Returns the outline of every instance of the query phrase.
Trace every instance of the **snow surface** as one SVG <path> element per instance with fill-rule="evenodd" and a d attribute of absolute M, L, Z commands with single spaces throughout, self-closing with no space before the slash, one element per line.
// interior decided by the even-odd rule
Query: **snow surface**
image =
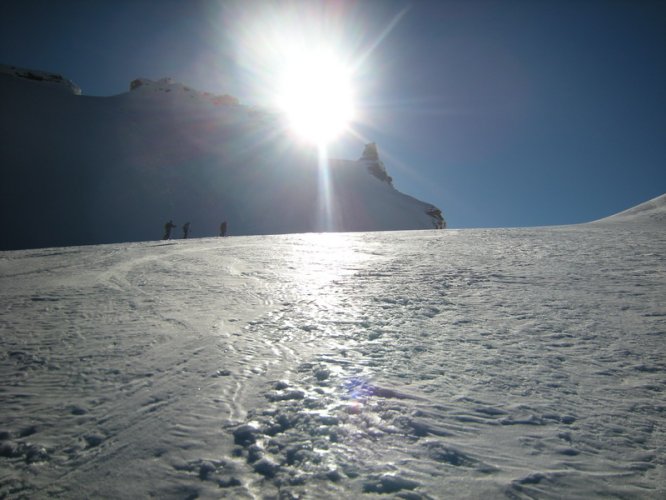
<path fill-rule="evenodd" d="M 0 252 L 0 409 L 0 497 L 5 498 L 469 498 L 664 498 L 666 494 L 666 300 L 666 235 L 664 223 L 639 210 L 627 221 L 552 228 L 308 234 L 219 238 Z"/>
<path fill-rule="evenodd" d="M 91 97 L 54 90 L 50 82 L 28 80 L 0 70 L 0 213 L 7 214 L 0 235 L 0 250 L 153 240 L 162 237 L 164 224 L 171 219 L 178 225 L 174 235 L 180 238 L 182 225 L 191 222 L 191 237 L 217 236 L 221 222 L 227 219 L 230 235 L 297 233 L 315 231 L 353 231 L 431 229 L 438 221 L 431 205 L 408 196 L 376 176 L 378 172 L 387 175 L 382 162 L 331 160 L 327 169 L 319 168 L 318 152 L 293 140 L 279 114 L 237 104 L 235 97 L 209 95 L 168 79 L 153 81 L 141 78 L 132 82 L 133 90 L 112 97 Z"/>

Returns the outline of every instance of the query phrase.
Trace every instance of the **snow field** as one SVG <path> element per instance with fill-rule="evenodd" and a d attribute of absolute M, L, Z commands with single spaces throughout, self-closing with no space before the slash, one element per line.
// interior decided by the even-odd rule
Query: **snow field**
<path fill-rule="evenodd" d="M 664 415 L 666 308 L 666 238 L 660 224 L 629 224 L 526 229 L 284 235 L 192 240 L 0 253 L 1 311 L 0 497 L 318 498 L 589 498 L 594 497 L 659 498 L 664 496 Z"/>

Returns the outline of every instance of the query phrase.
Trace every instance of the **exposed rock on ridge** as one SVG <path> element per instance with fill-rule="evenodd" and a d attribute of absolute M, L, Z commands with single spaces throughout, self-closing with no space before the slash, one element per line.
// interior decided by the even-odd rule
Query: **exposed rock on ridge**
<path fill-rule="evenodd" d="M 393 187 L 393 180 L 391 176 L 389 176 L 383 163 L 379 158 L 378 149 L 376 143 L 368 143 L 365 147 L 359 161 L 365 162 L 367 168 L 370 173 L 381 181 L 388 183 L 389 185 Z"/>
<path fill-rule="evenodd" d="M 370 173 L 379 180 L 388 184 L 393 188 L 392 177 L 388 173 L 383 163 L 380 159 L 378 149 L 376 143 L 368 143 L 365 147 L 359 161 L 364 164 Z M 446 228 L 446 222 L 440 209 L 431 205 L 424 212 L 431 217 L 434 229 L 442 229 Z"/>
<path fill-rule="evenodd" d="M 218 95 L 206 92 L 200 92 L 182 84 L 176 82 L 171 78 L 166 77 L 155 81 L 145 78 L 138 78 L 130 82 L 130 91 L 136 91 L 139 89 L 143 92 L 159 92 L 168 93 L 173 92 L 177 93 L 182 92 L 187 92 L 192 98 L 197 97 L 202 98 L 211 102 L 216 105 L 238 105 L 240 100 L 228 94 Z"/>
<path fill-rule="evenodd" d="M 36 70 L 32 70 L 9 65 L 0 64 L 0 75 L 5 75 L 24 80 L 46 84 L 54 88 L 58 88 L 72 93 L 80 96 L 82 92 L 79 86 L 59 74 Z"/>

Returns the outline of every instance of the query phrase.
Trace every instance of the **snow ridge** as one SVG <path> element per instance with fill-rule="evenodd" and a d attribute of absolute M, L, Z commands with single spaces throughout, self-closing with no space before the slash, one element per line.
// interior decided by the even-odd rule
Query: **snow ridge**
<path fill-rule="evenodd" d="M 60 89 L 64 90 L 75 95 L 80 95 L 82 92 L 79 86 L 59 74 L 37 70 L 33 70 L 2 64 L 0 64 L 0 75 L 16 78 L 25 81 L 34 82 L 46 87 Z"/>
<path fill-rule="evenodd" d="M 217 95 L 206 92 L 201 92 L 180 83 L 176 82 L 171 78 L 166 77 L 155 81 L 145 78 L 140 78 L 133 80 L 130 84 L 130 90 L 136 94 L 140 94 L 145 96 L 153 93 L 187 92 L 190 98 L 202 98 L 215 105 L 239 105 L 239 100 L 236 98 L 227 94 L 221 95 Z"/>
<path fill-rule="evenodd" d="M 3 138 L 0 150 L 0 182 L 6 194 L 0 197 L 1 212 L 22 214 L 21 218 L 10 218 L 0 236 L 0 250 L 149 240 L 162 237 L 164 223 L 172 219 L 178 226 L 173 237 L 181 237 L 180 228 L 188 221 L 191 225 L 190 237 L 217 236 L 222 221 L 228 221 L 229 235 L 272 234 L 330 231 L 368 231 L 442 228 L 445 224 L 440 209 L 395 190 L 374 145 L 368 145 L 360 161 L 331 160 L 327 173 L 319 170 L 317 153 L 293 142 L 282 116 L 239 104 L 234 96 L 203 93 L 169 79 L 152 80 L 141 78 L 132 81 L 129 92 L 109 97 L 87 97 L 53 92 L 24 78 L 10 77 L 0 80 L 0 132 Z"/>

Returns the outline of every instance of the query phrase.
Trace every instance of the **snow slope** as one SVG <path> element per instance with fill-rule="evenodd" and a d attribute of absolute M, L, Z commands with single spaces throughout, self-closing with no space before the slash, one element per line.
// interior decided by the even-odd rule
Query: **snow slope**
<path fill-rule="evenodd" d="M 0 498 L 383 498 L 664 498 L 666 494 L 666 265 L 664 224 L 640 213 L 629 221 L 553 228 L 308 234 L 219 238 L 0 252 Z"/>
<path fill-rule="evenodd" d="M 649 222 L 653 222 L 658 224 L 662 224 L 666 223 L 666 193 L 662 195 L 619 213 L 596 222 L 620 222 L 625 223 L 633 221 L 644 224 Z"/>
<path fill-rule="evenodd" d="M 192 237 L 215 236 L 223 219 L 229 222 L 230 235 L 269 234 L 317 231 L 353 231 L 419 229 L 432 228 L 438 219 L 428 214 L 434 207 L 394 190 L 390 182 L 371 174 L 370 167 L 384 168 L 380 161 L 331 161 L 328 169 L 319 169 L 317 152 L 294 143 L 278 115 L 241 105 L 232 96 L 217 96 L 197 91 L 168 79 L 154 81 L 139 78 L 131 83 L 132 91 L 112 97 L 91 97 L 62 91 L 67 87 L 51 81 L 19 77 L 31 70 L 0 71 L 0 209 L 6 215 L 0 235 L 0 250 L 161 239 L 165 222 L 172 219 L 178 226 L 174 236 L 181 237 L 181 225 L 190 221 Z"/>

